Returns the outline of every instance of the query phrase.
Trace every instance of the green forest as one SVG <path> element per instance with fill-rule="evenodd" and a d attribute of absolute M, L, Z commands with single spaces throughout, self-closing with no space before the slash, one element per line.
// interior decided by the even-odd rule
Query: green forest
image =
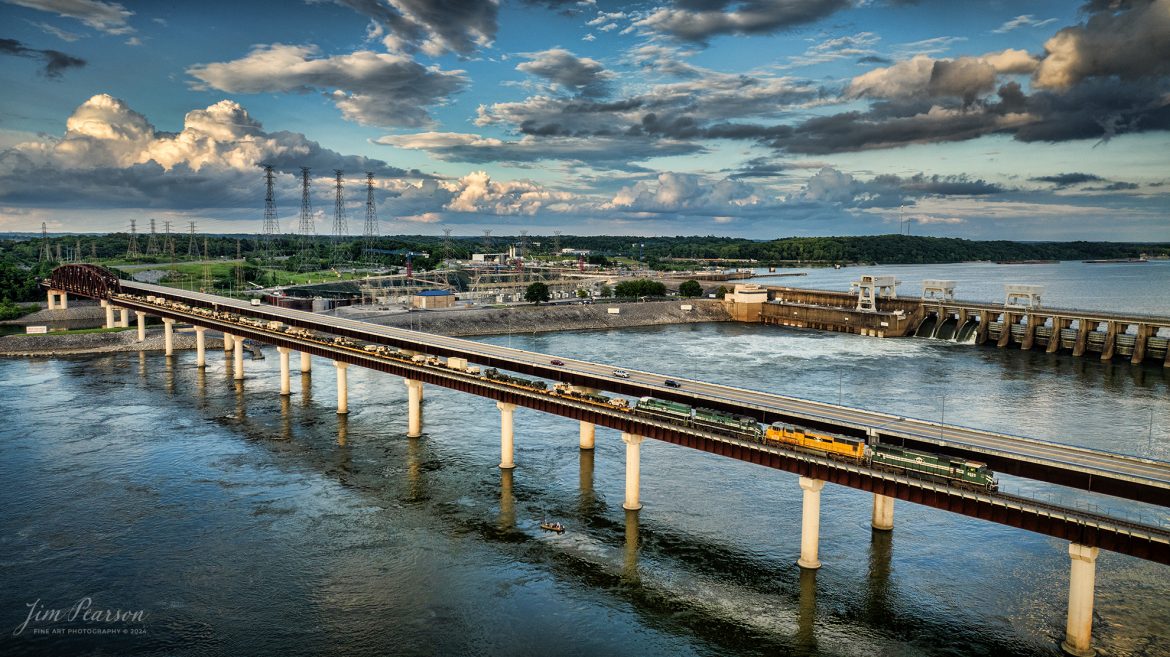
<path fill-rule="evenodd" d="M 130 236 L 124 232 L 101 235 L 54 235 L 43 241 L 39 235 L 0 235 L 0 301 L 21 302 L 41 299 L 36 280 L 48 274 L 56 260 L 98 262 L 113 267 L 154 263 L 245 260 L 238 265 L 244 280 L 258 280 L 263 269 L 296 272 L 327 270 L 357 261 L 391 267 L 403 267 L 409 258 L 417 272 L 439 267 L 445 258 L 466 259 L 480 251 L 502 252 L 523 242 L 519 236 L 474 237 L 386 236 L 367 242 L 360 238 L 338 241 L 322 236 L 307 245 L 294 235 L 277 236 L 267 254 L 258 235 L 175 235 L 169 247 L 163 235 L 136 235 L 139 256 L 127 259 Z M 819 237 L 792 237 L 769 240 L 706 236 L 651 237 L 645 236 L 527 236 L 527 257 L 531 260 L 576 260 L 573 255 L 560 256 L 559 248 L 589 250 L 588 263 L 657 269 L 693 269 L 697 260 L 755 261 L 755 266 L 794 266 L 868 263 L 891 264 L 929 264 L 977 261 L 1072 260 L 1170 256 L 1170 243 L 972 241 L 964 239 L 898 235 Z M 726 266 L 744 266 L 748 263 L 727 262 Z M 51 261 L 42 258 L 47 245 Z"/>

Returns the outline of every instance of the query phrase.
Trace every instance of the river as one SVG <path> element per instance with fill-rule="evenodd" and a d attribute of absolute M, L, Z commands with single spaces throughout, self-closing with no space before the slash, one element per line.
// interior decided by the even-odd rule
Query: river
<path fill-rule="evenodd" d="M 795 476 L 650 440 L 642 444 L 642 512 L 628 516 L 622 509 L 624 447 L 617 432 L 599 429 L 595 454 L 578 451 L 576 422 L 523 409 L 516 411 L 516 471 L 500 474 L 498 412 L 491 401 L 428 386 L 422 439 L 405 439 L 406 388 L 397 378 L 350 367 L 350 416 L 338 418 L 333 367 L 316 358 L 312 377 L 294 382 L 291 400 L 281 401 L 274 349 L 266 359 L 246 362 L 248 378 L 238 386 L 220 352 L 211 352 L 205 374 L 194 368 L 194 356 L 125 353 L 47 360 L 0 360 L 0 558 L 0 612 L 6 625 L 3 653 L 439 655 L 1058 655 L 1064 627 L 1069 559 L 1064 541 L 898 501 L 893 533 L 871 532 L 871 495 L 832 485 L 823 491 L 819 572 L 803 574 L 797 565 L 802 495 Z M 752 325 L 702 324 L 608 331 L 500 335 L 489 342 L 1069 443 L 1170 460 L 1170 376 L 1162 367 L 914 339 L 887 340 Z M 1051 304 L 1165 313 L 1170 265 L 957 265 L 866 269 L 912 282 L 927 278 L 960 279 L 959 297 L 998 301 L 1003 282 L 1049 281 Z M 1097 563 L 1095 646 L 1111 656 L 1156 656 L 1170 652 L 1170 568 L 1103 551 Z M 28 622 L 29 605 L 63 609 L 88 596 L 95 608 L 143 611 L 140 623 Z M 862 270 L 816 270 L 781 283 L 838 290 Z M 1170 523 L 1164 510 L 1097 497 L 1084 502 L 1150 522 Z M 1004 477 L 1007 490 L 1054 499 L 1072 498 L 1057 488 Z M 37 628 L 109 627 L 135 629 L 133 634 L 34 633 Z M 546 516 L 568 526 L 563 535 L 544 533 L 537 525 Z"/>

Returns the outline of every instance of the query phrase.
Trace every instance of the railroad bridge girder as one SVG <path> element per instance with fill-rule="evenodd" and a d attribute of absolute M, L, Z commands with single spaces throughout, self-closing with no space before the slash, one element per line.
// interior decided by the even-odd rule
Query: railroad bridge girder
<path fill-rule="evenodd" d="M 120 291 L 120 282 L 117 276 L 107 268 L 92 264 L 68 264 L 57 267 L 51 272 L 50 277 L 42 282 L 42 286 L 52 290 L 66 291 L 100 299 L 107 299 Z"/>

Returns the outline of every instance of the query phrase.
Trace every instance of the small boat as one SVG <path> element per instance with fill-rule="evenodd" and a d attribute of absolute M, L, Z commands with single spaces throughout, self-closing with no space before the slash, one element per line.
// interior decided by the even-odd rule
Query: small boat
<path fill-rule="evenodd" d="M 560 533 L 564 532 L 564 526 L 559 522 L 554 522 L 542 521 L 540 524 L 540 528 L 544 530 Z"/>

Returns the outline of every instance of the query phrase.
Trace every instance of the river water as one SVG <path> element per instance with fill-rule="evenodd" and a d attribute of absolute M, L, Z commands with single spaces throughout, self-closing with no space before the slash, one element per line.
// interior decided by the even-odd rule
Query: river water
<path fill-rule="evenodd" d="M 1064 627 L 1069 562 L 1066 542 L 899 501 L 892 533 L 870 531 L 871 496 L 831 484 L 822 492 L 821 570 L 804 574 L 797 566 L 802 496 L 795 476 L 652 441 L 643 443 L 641 514 L 622 511 L 624 447 L 617 432 L 599 429 L 595 454 L 578 452 L 576 423 L 522 409 L 516 411 L 516 471 L 500 474 L 498 413 L 491 401 L 428 386 L 422 439 L 405 439 L 406 388 L 397 378 L 350 367 L 350 416 L 338 418 L 333 369 L 322 360 L 284 403 L 279 395 L 275 352 L 246 364 L 248 378 L 238 386 L 220 352 L 211 352 L 205 374 L 193 367 L 194 356 L 126 353 L 51 360 L 0 360 L 0 611 L 3 654 L 71 654 L 742 655 L 1058 655 Z M 915 339 L 887 340 L 750 325 L 708 324 L 613 331 L 501 335 L 484 341 L 909 415 L 1170 460 L 1170 376 L 1160 367 Z M 1170 655 L 1170 568 L 1102 551 L 1098 563 L 1094 641 L 1103 655 Z M 1124 295 L 1134 310 L 1164 311 L 1170 266 L 1152 263 L 1133 266 L 1055 264 L 1095 306 Z M 94 608 L 144 612 L 142 622 L 29 621 L 29 605 L 64 609 L 88 597 Z M 973 270 L 1017 282 L 1046 266 L 957 265 L 896 268 L 899 279 L 964 278 Z M 1100 498 L 1083 501 L 1151 522 L 1170 523 L 1165 511 Z M 794 283 L 837 290 L 859 271 L 814 270 Z M 1072 498 L 1067 492 L 1005 477 L 1005 488 L 1042 497 Z M 537 527 L 543 516 L 566 524 L 564 535 L 545 534 Z M 133 634 L 76 634 L 77 630 L 109 628 Z M 1076 296 L 1060 297 L 1052 305 L 1083 305 Z"/>

